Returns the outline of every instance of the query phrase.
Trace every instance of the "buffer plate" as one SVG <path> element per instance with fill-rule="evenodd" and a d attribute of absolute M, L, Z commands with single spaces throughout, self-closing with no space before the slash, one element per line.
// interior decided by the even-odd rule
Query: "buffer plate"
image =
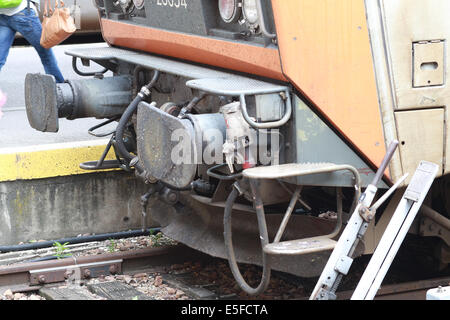
<path fill-rule="evenodd" d="M 52 75 L 34 74 L 27 74 L 25 81 L 25 97 L 27 117 L 31 127 L 39 131 L 46 132 L 57 132 L 59 129 L 58 116 L 56 83 L 55 79 Z"/>

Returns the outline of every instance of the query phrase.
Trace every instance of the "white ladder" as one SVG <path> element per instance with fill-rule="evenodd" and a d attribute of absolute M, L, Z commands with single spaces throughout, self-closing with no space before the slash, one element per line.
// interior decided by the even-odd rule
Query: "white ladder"
<path fill-rule="evenodd" d="M 351 299 L 373 299 L 397 252 L 437 174 L 439 166 L 433 163 L 422 161 L 415 173 L 408 187 L 395 212 L 393 217 L 376 250 L 369 265 Z M 403 176 L 384 196 L 371 207 L 370 206 L 377 191 L 377 184 L 388 164 L 399 142 L 394 141 L 391 145 L 386 156 L 381 165 L 374 180 L 362 195 L 357 206 L 333 251 L 311 295 L 309 300 L 332 300 L 336 299 L 335 293 L 344 275 L 347 275 L 353 261 L 351 257 L 359 241 L 365 233 L 370 222 L 374 218 L 376 209 L 392 194 L 405 179 L 407 175 Z"/>
<path fill-rule="evenodd" d="M 435 178 L 439 168 L 438 164 L 422 161 L 415 173 L 391 220 L 380 241 L 357 287 L 350 300 L 373 300 L 406 235 L 412 224 Z"/>

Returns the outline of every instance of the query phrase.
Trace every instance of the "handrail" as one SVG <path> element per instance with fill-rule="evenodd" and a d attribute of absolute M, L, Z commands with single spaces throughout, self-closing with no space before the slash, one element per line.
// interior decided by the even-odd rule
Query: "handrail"
<path fill-rule="evenodd" d="M 288 90 L 286 90 L 286 107 L 287 109 L 282 119 L 273 122 L 259 123 L 252 120 L 248 114 L 245 98 L 244 94 L 240 95 L 240 104 L 243 116 L 247 123 L 251 126 L 258 129 L 268 129 L 280 127 L 287 123 L 291 117 L 292 113 L 292 105 Z"/>
<path fill-rule="evenodd" d="M 260 27 L 262 34 L 266 37 L 271 39 L 275 39 L 277 36 L 276 34 L 272 34 L 268 32 L 267 27 L 266 29 L 265 21 L 262 8 L 261 0 L 257 0 L 256 3 L 256 4 L 258 15 L 260 22 Z"/>

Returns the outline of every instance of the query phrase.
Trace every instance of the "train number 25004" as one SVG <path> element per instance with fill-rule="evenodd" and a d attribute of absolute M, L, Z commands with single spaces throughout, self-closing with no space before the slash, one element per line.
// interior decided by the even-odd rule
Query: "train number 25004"
<path fill-rule="evenodd" d="M 182 7 L 187 8 L 187 5 L 186 0 L 157 0 L 157 5 L 162 6 L 166 6 L 178 8 Z"/>

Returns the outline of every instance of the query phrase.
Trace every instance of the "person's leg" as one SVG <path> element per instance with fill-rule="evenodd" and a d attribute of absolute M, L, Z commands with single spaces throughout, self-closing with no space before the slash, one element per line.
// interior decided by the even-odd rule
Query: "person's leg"
<path fill-rule="evenodd" d="M 0 71 L 6 62 L 7 57 L 9 53 L 9 50 L 14 40 L 15 32 L 15 30 L 11 29 L 8 25 L 8 17 L 0 14 Z"/>
<path fill-rule="evenodd" d="M 40 44 L 40 39 L 42 31 L 42 26 L 38 17 L 33 9 L 24 9 L 24 10 L 11 17 L 11 23 L 12 27 L 22 34 L 22 35 L 35 49 L 39 55 L 46 73 L 54 76 L 58 84 L 64 82 L 64 78 L 61 73 L 52 50 L 43 48 Z"/>

